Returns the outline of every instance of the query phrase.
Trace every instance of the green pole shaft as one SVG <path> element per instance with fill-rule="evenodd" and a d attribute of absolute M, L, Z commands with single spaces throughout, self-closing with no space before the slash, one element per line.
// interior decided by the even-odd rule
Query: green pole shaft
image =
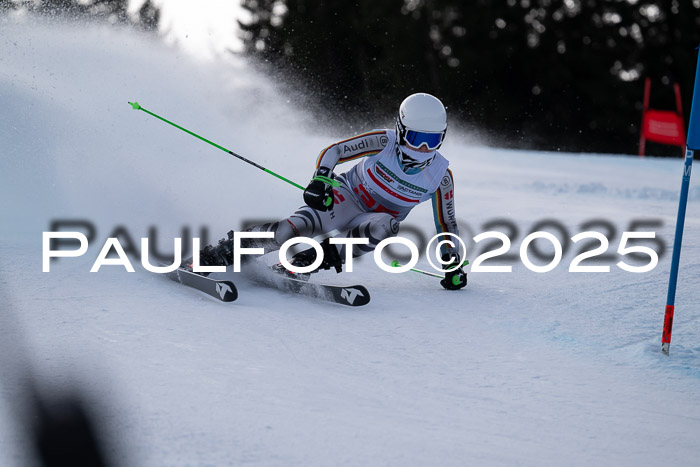
<path fill-rule="evenodd" d="M 255 167 L 304 191 L 304 187 L 270 170 L 236 153 L 205 138 L 154 113 L 142 107 L 136 102 L 129 102 L 133 109 L 137 110 L 141 110 L 148 114 L 165 122 L 199 139 L 233 156 Z"/>
<path fill-rule="evenodd" d="M 443 278 L 444 274 L 442 275 L 435 273 L 418 269 L 414 268 L 410 268 L 410 271 L 430 276 L 439 278 Z M 391 265 L 393 266 L 391 267 L 397 267 L 401 266 L 399 262 L 397 261 L 393 261 Z M 466 260 L 459 266 L 462 267 L 466 265 L 469 264 L 469 260 Z"/>
<path fill-rule="evenodd" d="M 430 276 L 439 278 L 443 278 L 445 276 L 435 273 L 434 273 L 427 271 L 422 270 L 413 268 L 411 268 L 410 271 Z"/>

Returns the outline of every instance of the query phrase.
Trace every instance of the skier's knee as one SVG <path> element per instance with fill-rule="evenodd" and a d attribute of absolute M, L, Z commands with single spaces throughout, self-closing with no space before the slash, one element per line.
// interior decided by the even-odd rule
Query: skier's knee
<path fill-rule="evenodd" d="M 243 238 L 241 241 L 241 246 L 245 248 L 263 248 L 266 253 L 279 249 L 281 244 L 278 240 L 280 222 L 275 222 L 273 223 L 267 223 L 247 228 L 241 232 L 272 232 L 275 236 L 271 238 Z"/>
<path fill-rule="evenodd" d="M 383 213 L 374 213 L 361 223 L 356 230 L 361 236 L 369 239 L 369 244 L 374 247 L 380 242 L 385 239 L 397 235 L 399 228 L 399 224 L 393 216 Z"/>
<path fill-rule="evenodd" d="M 380 242 L 385 239 L 397 235 L 399 228 L 399 224 L 394 217 L 385 213 L 372 213 L 365 218 L 360 224 L 349 232 L 348 236 L 355 238 L 364 238 L 368 239 L 368 244 L 356 245 L 353 248 L 353 256 L 359 256 L 373 251 Z"/>

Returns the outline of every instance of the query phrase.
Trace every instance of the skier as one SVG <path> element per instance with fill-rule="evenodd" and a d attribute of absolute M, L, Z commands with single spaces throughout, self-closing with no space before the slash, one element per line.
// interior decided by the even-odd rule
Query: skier
<path fill-rule="evenodd" d="M 447 128 L 446 111 L 440 100 L 430 94 L 418 93 L 406 98 L 400 105 L 395 129 L 374 130 L 333 144 L 324 149 L 317 158 L 315 174 L 302 195 L 306 204 L 286 219 L 250 228 L 245 231 L 274 232 L 274 239 L 243 239 L 242 247 L 263 247 L 266 253 L 278 250 L 286 240 L 300 236 L 311 237 L 321 241 L 324 253 L 324 260 L 319 269 L 329 269 L 333 266 L 340 273 L 345 255 L 344 246 L 329 244 L 328 238 L 338 236 L 369 239 L 369 244 L 351 246 L 354 257 L 373 251 L 380 241 L 398 233 L 399 225 L 413 208 L 424 201 L 432 200 L 437 233 L 459 234 L 455 216 L 452 173 L 448 168 L 449 163 L 437 150 L 443 142 Z M 441 283 L 444 288 L 454 290 L 465 287 L 467 280 L 457 249 L 447 246 L 441 250 L 445 270 L 455 269 L 446 273 Z M 233 230 L 217 244 L 205 247 L 200 253 L 200 264 L 206 266 L 229 266 L 233 260 Z M 295 266 L 308 266 L 316 260 L 315 250 L 311 248 L 294 255 L 290 262 Z M 362 159 L 348 171 L 337 176 L 333 172 L 337 164 Z M 280 272 L 288 272 L 280 265 L 276 265 Z"/>

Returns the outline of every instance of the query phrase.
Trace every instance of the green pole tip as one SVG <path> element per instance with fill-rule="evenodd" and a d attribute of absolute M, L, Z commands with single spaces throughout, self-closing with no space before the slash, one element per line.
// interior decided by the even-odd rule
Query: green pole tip
<path fill-rule="evenodd" d="M 400 265 L 398 261 L 397 260 L 393 260 L 395 261 L 392 261 L 391 266 L 394 267 L 399 267 Z"/>
<path fill-rule="evenodd" d="M 138 102 L 128 102 L 132 107 L 135 110 L 140 110 L 141 108 L 141 107 Z"/>

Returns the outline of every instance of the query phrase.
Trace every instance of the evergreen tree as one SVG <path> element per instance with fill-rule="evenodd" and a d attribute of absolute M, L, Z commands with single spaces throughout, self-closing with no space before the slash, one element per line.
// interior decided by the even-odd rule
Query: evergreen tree
<path fill-rule="evenodd" d="M 158 9 L 148 0 L 143 4 L 135 18 L 130 18 L 128 14 L 128 0 L 0 0 L 0 11 L 15 10 L 22 10 L 48 16 L 61 16 L 75 18 L 97 17 L 112 23 L 125 23 L 129 22 L 148 30 L 157 28 L 159 17 Z"/>
<path fill-rule="evenodd" d="M 251 14 L 253 20 L 242 26 L 247 53 L 296 78 L 305 94 L 313 96 L 319 106 L 346 123 L 376 122 L 378 114 L 390 119 L 399 101 L 411 92 L 424 91 L 439 95 L 450 109 L 450 116 L 482 129 L 499 145 L 534 148 L 636 153 L 644 78 L 651 75 L 657 83 L 652 97 L 663 107 L 672 108 L 675 102 L 670 92 L 673 82 L 679 81 L 687 103 L 692 92 L 696 54 L 694 48 L 700 40 L 700 2 L 693 0 L 564 0 L 390 0 L 382 3 L 373 1 L 243 0 L 243 5 Z"/>

